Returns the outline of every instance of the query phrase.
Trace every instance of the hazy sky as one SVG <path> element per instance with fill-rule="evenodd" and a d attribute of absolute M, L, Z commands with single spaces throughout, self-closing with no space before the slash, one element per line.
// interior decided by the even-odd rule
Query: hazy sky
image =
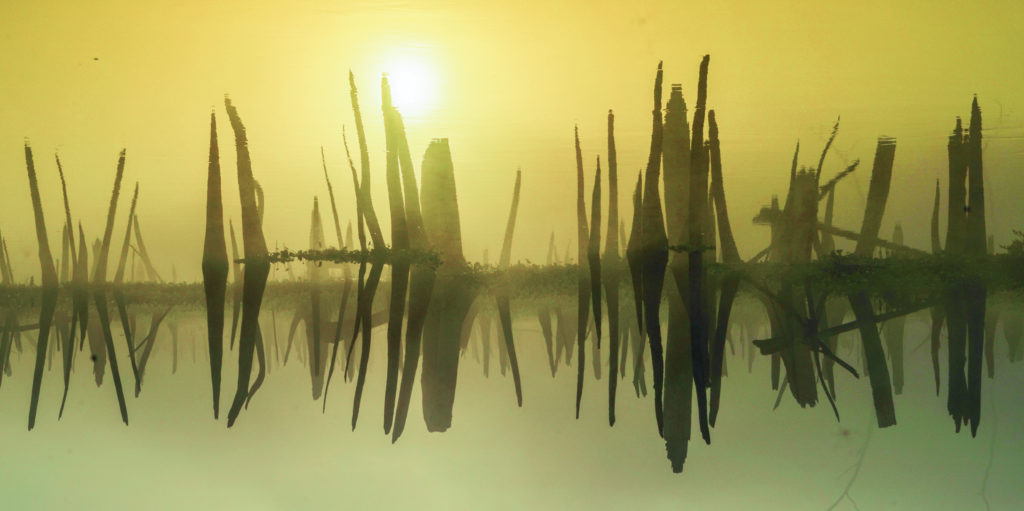
<path fill-rule="evenodd" d="M 700 56 L 712 54 L 708 101 L 719 117 L 728 204 L 742 253 L 749 257 L 767 243 L 767 231 L 749 222 L 760 206 L 784 191 L 794 144 L 801 140 L 803 164 L 814 164 L 836 116 L 843 116 L 839 136 L 824 171 L 827 178 L 858 157 L 865 165 L 838 188 L 837 224 L 859 229 L 876 136 L 889 135 L 898 138 L 893 188 L 882 232 L 887 237 L 895 220 L 903 221 L 908 243 L 925 248 L 935 178 L 945 183 L 945 141 L 956 115 L 968 115 L 972 94 L 978 94 L 985 116 L 989 230 L 1003 244 L 1024 221 L 1016 200 L 1024 185 L 1017 163 L 1024 160 L 1024 6 L 1019 2 L 866 1 L 862 2 L 575 2 L 521 1 L 507 6 L 486 2 L 226 2 L 174 1 L 130 2 L 10 1 L 0 3 L 0 221 L 19 277 L 37 271 L 22 143 L 27 136 L 35 150 L 49 228 L 60 229 L 61 205 L 53 151 L 59 151 L 68 175 L 72 213 L 83 221 L 88 238 L 100 236 L 118 151 L 127 147 L 126 187 L 140 181 L 139 218 L 158 269 L 167 274 L 173 262 L 183 278 L 198 278 L 203 227 L 209 111 L 215 110 L 219 118 L 227 214 L 238 220 L 232 139 L 223 110 L 223 94 L 230 94 L 247 125 L 255 175 L 267 191 L 265 230 L 269 243 L 305 249 L 313 195 L 326 199 L 319 148 L 324 146 L 344 222 L 355 214 L 341 138 L 342 124 L 352 128 L 346 73 L 355 71 L 371 150 L 376 208 L 386 208 L 379 78 L 389 71 L 417 167 L 430 138 L 449 137 L 454 160 L 467 257 L 478 259 L 485 247 L 497 252 L 517 166 L 523 169 L 523 201 L 512 257 L 542 261 L 550 231 L 565 245 L 575 232 L 575 169 L 571 130 L 579 123 L 590 188 L 595 156 L 605 153 L 605 112 L 616 110 L 622 202 L 626 204 L 649 144 L 651 86 L 658 60 L 665 60 L 666 86 L 680 82 L 691 107 Z"/>
<path fill-rule="evenodd" d="M 882 134 L 898 138 L 892 191 L 881 232 L 887 237 L 901 220 L 908 244 L 926 248 L 935 179 L 946 192 L 946 136 L 977 94 L 984 112 L 988 229 L 1002 245 L 1024 224 L 1024 171 L 1024 1 L 766 1 L 556 2 L 550 0 L 418 2 L 296 0 L 146 1 L 0 0 L 0 223 L 20 282 L 39 272 L 22 145 L 26 137 L 34 147 L 53 252 L 60 254 L 61 200 L 53 152 L 59 151 L 67 174 L 72 212 L 91 239 L 101 235 L 118 151 L 127 148 L 126 178 L 115 233 L 123 231 L 131 185 L 140 182 L 139 219 L 158 270 L 192 280 L 200 277 L 210 111 L 219 117 L 226 214 L 239 223 L 233 140 L 222 104 L 229 93 L 248 129 L 254 174 L 266 191 L 265 234 L 270 245 L 306 248 L 313 197 L 328 205 L 319 151 L 324 149 L 344 223 L 356 212 L 341 139 L 342 125 L 353 131 L 346 72 L 355 72 L 371 151 L 376 210 L 387 211 L 379 81 L 389 71 L 417 167 L 431 138 L 451 140 L 467 258 L 498 252 L 517 168 L 523 170 L 522 201 L 512 257 L 542 262 L 551 231 L 563 250 L 576 233 L 574 125 L 579 125 L 587 169 L 588 205 L 595 157 L 605 158 L 605 115 L 616 111 L 622 215 L 631 215 L 628 198 L 649 146 L 652 83 L 659 59 L 665 62 L 665 89 L 678 82 L 692 107 L 700 57 L 711 53 L 709 102 L 720 122 L 727 200 L 742 255 L 748 258 L 767 244 L 768 230 L 749 221 L 773 194 L 784 194 L 794 144 L 802 142 L 801 164 L 814 164 L 837 116 L 843 123 L 824 172 L 827 179 L 858 157 L 863 167 L 838 187 L 837 225 L 859 229 L 876 138 Z M 0 463 L 0 476 L 15 507 L 64 508 L 100 502 L 114 508 L 244 505 L 290 509 L 343 499 L 354 506 L 445 508 L 478 505 L 511 508 L 677 508 L 682 501 L 700 507 L 821 509 L 835 499 L 872 419 L 868 382 L 841 376 L 843 426 L 836 426 L 827 405 L 800 411 L 790 398 L 773 414 L 766 359 L 758 359 L 752 376 L 734 365 L 713 450 L 694 442 L 684 477 L 671 475 L 647 400 L 634 400 L 628 385 L 620 386 L 620 423 L 606 428 L 604 381 L 588 380 L 581 420 L 572 418 L 573 372 L 548 379 L 537 333 L 523 328 L 524 408 L 515 408 L 509 379 L 479 377 L 479 366 L 465 356 L 454 429 L 442 436 L 425 434 L 416 391 L 409 434 L 394 449 L 378 430 L 383 379 L 368 383 L 364 427 L 347 435 L 351 387 L 342 386 L 325 416 L 317 404 L 294 399 L 309 392 L 302 366 L 281 369 L 232 432 L 209 419 L 203 354 L 171 378 L 167 351 L 159 352 L 141 398 L 131 400 L 132 428 L 120 427 L 110 384 L 91 386 L 88 371 L 77 371 L 65 420 L 58 425 L 52 406 L 34 433 L 24 432 L 30 358 L 17 356 L 16 375 L 0 395 L 0 423 L 15 463 Z M 877 431 L 855 494 L 865 509 L 977 509 L 982 478 L 991 462 L 993 508 L 1017 501 L 1023 451 L 1020 367 L 998 367 L 978 439 L 953 435 L 942 397 L 934 397 L 926 357 L 908 364 L 908 393 L 896 398 L 901 426 Z M 41 403 L 55 403 L 60 378 L 46 376 Z M 908 348 L 923 338 L 922 324 L 910 321 Z M 201 326 L 183 329 L 182 340 L 202 339 Z M 371 374 L 381 376 L 383 358 L 378 351 Z M 988 429 L 997 408 L 1004 427 Z"/>

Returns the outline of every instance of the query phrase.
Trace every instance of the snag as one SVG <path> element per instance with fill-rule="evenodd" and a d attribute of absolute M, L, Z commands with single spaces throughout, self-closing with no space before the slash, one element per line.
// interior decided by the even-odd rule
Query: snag
<path fill-rule="evenodd" d="M 238 182 L 242 214 L 243 240 L 244 253 L 246 261 L 242 294 L 242 315 L 239 336 L 239 370 L 236 391 L 228 416 L 228 428 L 233 425 L 249 394 L 249 384 L 254 354 L 259 334 L 259 313 L 270 268 L 256 200 L 255 185 L 249 155 L 245 128 L 236 109 L 226 96 L 225 106 L 235 136 L 236 148 Z"/>
<path fill-rule="evenodd" d="M 504 340 L 504 345 L 512 372 L 518 406 L 522 407 L 522 395 L 520 374 L 518 360 L 513 339 L 512 322 L 508 292 L 502 285 L 495 292 L 500 323 Z M 521 188 L 521 171 L 517 170 L 512 202 L 502 247 L 498 268 L 507 269 L 510 263 L 511 251 L 511 246 L 516 220 Z"/>
<path fill-rule="evenodd" d="M 123 148 L 119 157 L 113 190 L 110 202 L 103 241 L 97 246 L 93 282 L 95 284 L 94 297 L 106 355 L 109 359 L 112 375 L 123 422 L 128 425 L 127 411 L 116 356 L 114 349 L 106 296 L 103 285 L 106 279 L 107 263 L 117 205 L 125 162 L 125 152 Z M 97 385 L 102 377 L 102 365 L 97 372 Z"/>
<path fill-rule="evenodd" d="M 221 195 L 221 179 L 215 113 L 211 112 L 210 141 L 208 163 L 206 216 L 206 224 L 202 264 L 203 279 L 207 318 L 207 334 L 212 390 L 214 418 L 219 418 L 221 375 L 223 352 L 223 336 L 228 270 L 228 264 L 223 224 L 223 209 Z"/>
<path fill-rule="evenodd" d="M 55 312 L 58 295 L 58 287 L 57 276 L 49 246 L 46 229 L 31 148 L 26 140 L 24 148 L 31 197 L 33 208 L 41 271 L 41 290 L 39 324 L 28 424 L 28 430 L 34 429 L 35 420 L 42 380 L 42 374 L 46 356 L 50 328 Z"/>
<path fill-rule="evenodd" d="M 621 226 L 618 210 L 617 160 L 614 136 L 614 115 L 610 109 L 608 113 L 607 136 L 609 197 L 606 242 L 601 267 L 603 271 L 603 277 L 608 314 L 609 332 L 609 382 L 608 413 L 610 427 L 615 425 L 615 402 L 619 369 L 620 330 L 619 289 L 621 278 L 621 258 L 619 254 L 619 230 Z M 592 207 L 598 203 L 596 192 Z M 599 178 L 595 183 L 595 189 L 598 185 Z M 621 360 L 625 361 L 624 351 Z"/>
<path fill-rule="evenodd" d="M 589 303 L 591 288 L 590 275 L 587 260 L 589 239 L 584 192 L 584 179 L 582 154 L 579 141 L 578 126 L 574 130 L 577 175 L 577 236 L 578 240 L 577 313 L 577 337 L 578 367 L 575 411 L 577 420 L 579 417 L 585 367 L 585 341 L 587 330 Z"/>

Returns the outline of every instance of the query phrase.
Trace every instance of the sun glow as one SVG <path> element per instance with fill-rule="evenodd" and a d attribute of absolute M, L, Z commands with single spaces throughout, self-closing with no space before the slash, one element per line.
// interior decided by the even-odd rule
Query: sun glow
<path fill-rule="evenodd" d="M 390 61 L 385 69 L 391 87 L 393 103 L 403 115 L 412 117 L 424 115 L 434 109 L 438 102 L 439 81 L 435 68 L 426 57 L 418 56 L 404 56 Z"/>

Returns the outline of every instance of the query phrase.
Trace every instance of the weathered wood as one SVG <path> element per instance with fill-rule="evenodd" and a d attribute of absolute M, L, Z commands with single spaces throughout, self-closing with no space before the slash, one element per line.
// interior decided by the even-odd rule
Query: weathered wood
<path fill-rule="evenodd" d="M 423 417 L 428 431 L 445 431 L 451 426 L 459 364 L 459 339 L 464 322 L 478 291 L 476 287 L 465 285 L 464 276 L 467 266 L 463 253 L 460 219 L 452 159 L 448 139 L 434 139 L 426 151 L 422 168 L 422 211 L 426 236 L 430 239 L 443 262 L 437 269 L 430 307 L 425 320 L 422 347 L 423 366 L 421 376 Z M 489 344 L 485 344 L 486 355 Z"/>
<path fill-rule="evenodd" d="M 579 418 L 585 368 L 585 341 L 587 332 L 591 295 L 591 287 L 588 252 L 589 235 L 585 201 L 585 191 L 582 152 L 580 145 L 578 126 L 574 130 L 577 178 L 577 319 L 576 329 L 577 341 L 577 378 L 575 408 L 576 419 Z"/>
<path fill-rule="evenodd" d="M 117 169 L 104 232 L 103 241 L 97 246 L 92 282 L 97 285 L 93 295 L 97 311 L 105 354 L 109 362 L 123 422 L 127 425 L 128 421 L 126 405 L 116 355 L 114 349 L 108 309 L 106 294 L 101 285 L 106 281 L 107 263 L 121 182 L 123 177 L 125 162 L 125 150 L 122 149 L 118 160 Z M 102 368 L 97 373 L 97 384 L 102 378 Z"/>
<path fill-rule="evenodd" d="M 28 423 L 29 431 L 34 427 L 42 381 L 42 377 L 47 351 L 50 329 L 56 307 L 58 295 L 58 280 L 49 245 L 35 168 L 31 149 L 26 141 L 24 149 L 31 199 L 33 206 L 34 220 L 41 271 L 41 290 L 39 324 Z"/>
<path fill-rule="evenodd" d="M 955 428 L 959 432 L 961 427 L 968 419 L 968 397 L 967 380 L 965 372 L 967 341 L 967 316 L 964 302 L 965 292 L 961 283 L 952 281 L 946 292 L 943 306 L 947 327 L 948 350 L 947 377 L 947 410 L 953 419 Z M 955 127 L 947 145 L 948 155 L 949 181 L 947 216 L 946 253 L 955 256 L 963 256 L 965 251 L 967 196 L 967 165 L 964 153 L 964 139 L 961 119 L 957 117 Z"/>
<path fill-rule="evenodd" d="M 669 256 L 667 268 L 672 271 L 672 281 L 663 292 L 667 305 L 667 327 L 664 334 L 664 369 L 662 403 L 666 452 L 674 471 L 681 471 L 688 454 L 688 443 L 691 436 L 693 388 L 694 384 L 691 338 L 690 317 L 686 302 L 689 286 L 687 275 L 689 264 L 687 253 L 673 251 Z M 662 156 L 665 214 L 665 234 L 671 245 L 689 245 L 692 224 L 689 219 L 691 213 L 690 200 L 692 152 L 690 142 L 690 130 L 681 85 L 673 84 L 666 104 L 663 131 Z"/>
<path fill-rule="evenodd" d="M 228 272 L 229 268 L 223 222 L 223 208 L 221 194 L 221 178 L 215 113 L 211 112 L 207 186 L 206 221 L 202 266 L 207 319 L 207 335 L 212 391 L 214 418 L 219 418 L 221 378 L 223 351 L 223 341 Z"/>
<path fill-rule="evenodd" d="M 617 384 L 619 376 L 620 318 L 619 290 L 621 279 L 622 260 L 619 254 L 619 231 L 620 225 L 618 206 L 617 156 L 614 135 L 614 113 L 609 109 L 607 121 L 608 195 L 608 214 L 606 240 L 601 269 L 602 268 L 608 314 L 609 362 L 609 382 L 608 411 L 609 425 L 614 427 Z"/>
<path fill-rule="evenodd" d="M 987 240 L 982 149 L 982 122 L 981 111 L 976 96 L 972 103 L 969 130 L 965 139 L 964 147 L 967 166 L 968 200 L 966 212 L 965 255 L 970 258 L 980 259 L 985 257 L 987 250 Z M 982 370 L 985 339 L 985 325 L 987 294 L 985 283 L 980 276 L 969 275 L 964 288 L 966 309 L 968 354 L 967 361 L 968 416 L 972 436 L 976 436 L 981 416 L 981 402 Z"/>
<path fill-rule="evenodd" d="M 941 343 L 941 333 L 946 313 L 940 304 L 930 309 L 930 351 L 936 396 L 940 394 L 941 378 L 939 360 L 939 354 Z M 931 246 L 933 255 L 941 253 L 942 249 L 939 226 L 940 204 L 940 190 L 939 181 L 936 179 L 935 195 L 931 220 Z"/>
<path fill-rule="evenodd" d="M 732 307 L 739 288 L 739 277 L 734 275 L 727 275 L 722 279 L 713 340 L 711 345 L 710 396 L 708 415 L 709 425 L 715 425 L 720 404 L 725 356 L 724 351 Z M 709 125 L 709 148 L 711 180 L 710 189 L 717 215 L 718 231 L 723 262 L 727 264 L 738 264 L 742 262 L 731 227 L 724 190 L 720 143 L 718 136 L 718 127 L 715 111 L 711 110 L 708 117 Z"/>
<path fill-rule="evenodd" d="M 383 426 L 385 434 L 389 434 L 392 426 L 397 389 L 402 342 L 402 334 L 409 280 L 410 265 L 406 262 L 396 262 L 391 265 L 390 307 L 391 316 L 388 321 L 387 336 L 387 361 L 384 403 Z M 409 249 L 409 236 L 404 197 L 403 197 L 398 154 L 398 127 L 395 121 L 395 112 L 392 106 L 390 88 L 386 75 L 381 79 L 382 97 L 382 106 L 385 124 L 386 158 L 386 182 L 390 215 L 392 247 L 397 250 Z"/>
<path fill-rule="evenodd" d="M 496 298 L 502 335 L 505 349 L 512 372 L 517 402 L 518 406 L 522 407 L 522 392 L 519 366 L 513 338 L 512 322 L 508 291 L 499 289 L 496 294 Z M 499 263 L 500 268 L 507 269 L 510 263 L 512 242 L 520 197 L 521 183 L 521 171 L 517 170 L 509 216 L 506 227 Z"/>
<path fill-rule="evenodd" d="M 409 308 L 406 332 L 406 347 L 392 436 L 393 441 L 397 441 L 404 428 L 422 348 L 422 336 L 436 278 L 435 269 L 424 265 L 414 265 L 411 270 L 409 289 Z M 398 135 L 397 140 L 409 235 L 410 248 L 416 250 L 431 250 L 432 245 L 426 234 L 421 211 L 420 198 L 402 117 L 395 109 L 392 114 Z"/>
<path fill-rule="evenodd" d="M 860 332 L 866 358 L 877 420 L 879 427 L 888 427 L 896 424 L 896 418 L 892 395 L 892 388 L 888 369 L 878 330 L 870 321 L 875 314 L 869 296 L 864 292 L 858 292 L 849 296 L 851 307 L 855 316 L 860 324 Z M 869 257 L 873 254 L 889 191 L 896 145 L 893 139 L 880 138 L 877 145 L 860 239 L 854 251 L 855 255 Z"/>
<path fill-rule="evenodd" d="M 650 344 L 654 384 L 654 407 L 659 434 L 663 433 L 664 424 L 662 402 L 664 380 L 663 353 L 660 319 L 660 307 L 666 267 L 668 262 L 668 242 L 662 213 L 661 200 L 659 189 L 663 131 L 661 105 L 663 72 L 661 63 L 659 63 L 654 86 L 652 118 L 652 136 L 647 166 L 644 176 L 642 211 L 641 250 L 644 316 L 644 324 Z"/>
<path fill-rule="evenodd" d="M 225 106 L 235 137 L 238 183 L 242 214 L 243 240 L 244 254 L 247 261 L 243 279 L 242 304 L 242 315 L 239 336 L 239 366 L 237 388 L 228 416 L 228 428 L 234 424 L 250 392 L 250 382 L 253 359 L 259 333 L 259 314 L 270 266 L 266 258 L 267 250 L 256 200 L 255 185 L 249 154 L 245 128 L 236 109 L 229 99 L 225 97 Z"/>

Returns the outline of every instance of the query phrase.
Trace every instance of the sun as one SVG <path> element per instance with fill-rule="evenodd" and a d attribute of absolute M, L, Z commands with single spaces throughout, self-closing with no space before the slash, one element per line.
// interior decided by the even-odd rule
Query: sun
<path fill-rule="evenodd" d="M 436 107 L 438 100 L 438 76 L 430 61 L 422 57 L 405 56 L 391 59 L 385 69 L 392 92 L 392 101 L 395 107 L 406 117 L 412 117 L 424 115 Z"/>

